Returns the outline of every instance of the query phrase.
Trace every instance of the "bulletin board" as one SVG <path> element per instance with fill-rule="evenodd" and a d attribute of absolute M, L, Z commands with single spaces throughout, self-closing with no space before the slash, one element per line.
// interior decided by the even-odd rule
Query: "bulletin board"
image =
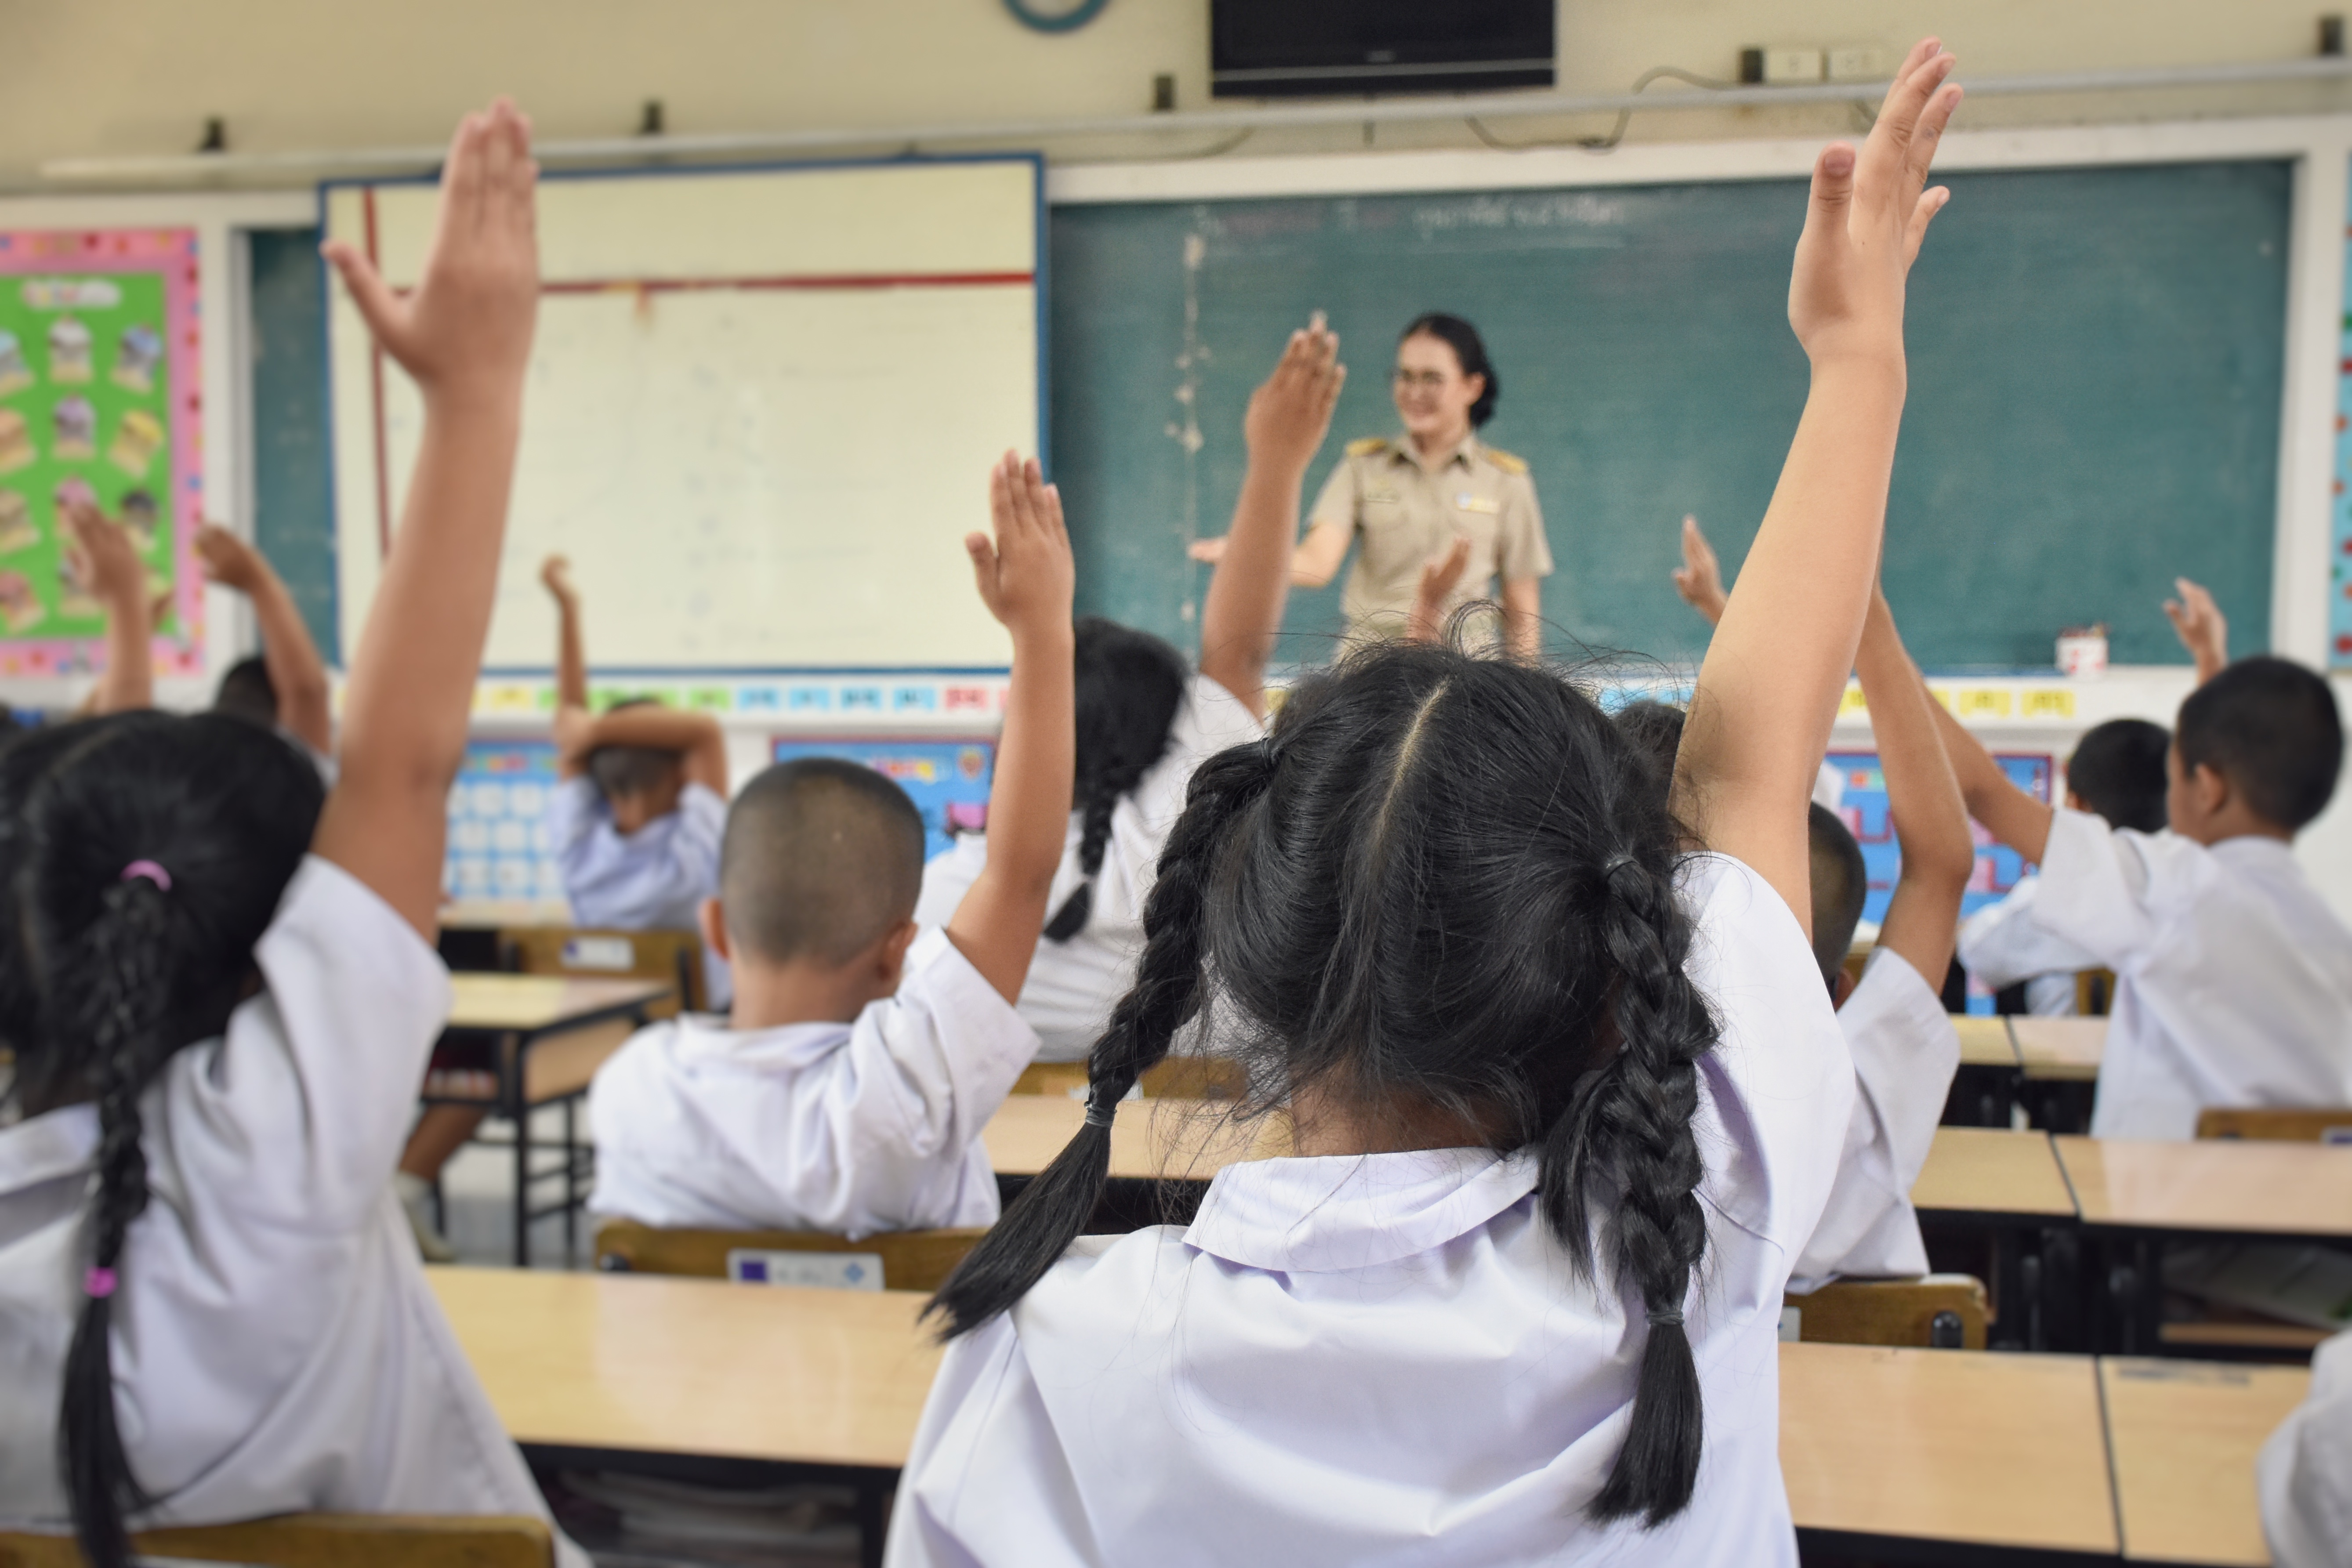
<path fill-rule="evenodd" d="M 1042 166 L 1034 156 L 983 156 L 787 167 L 545 176 L 539 195 L 543 297 L 526 394 L 523 437 L 486 666 L 496 673 L 546 669 L 554 658 L 555 618 L 535 575 L 544 554 L 566 553 L 583 598 L 589 654 L 599 671 L 670 672 L 862 668 L 987 669 L 1009 663 L 1009 641 L 975 595 L 961 537 L 987 526 L 986 474 L 1006 448 L 1035 453 L 1042 443 Z M 328 326 L 341 647 L 355 647 L 423 430 L 420 395 L 373 343 L 340 281 L 331 284 Z M 321 191 L 324 232 L 362 247 L 397 288 L 417 280 L 437 199 L 429 183 L 331 184 Z"/>
<path fill-rule="evenodd" d="M 0 676 L 48 676 L 89 668 L 106 626 L 102 609 L 73 574 L 62 527 L 62 509 L 75 497 L 90 501 L 130 526 L 148 571 L 152 597 L 162 600 L 153 654 L 158 673 L 192 675 L 203 669 L 202 581 L 192 545 L 202 519 L 196 236 L 192 228 L 0 232 Z"/>
<path fill-rule="evenodd" d="M 995 752 L 993 741 L 979 738 L 842 736 L 779 738 L 772 743 L 772 760 L 780 763 L 810 757 L 835 757 L 859 763 L 889 777 L 906 791 L 922 816 L 926 830 L 926 859 L 946 851 L 958 833 L 984 832 Z"/>

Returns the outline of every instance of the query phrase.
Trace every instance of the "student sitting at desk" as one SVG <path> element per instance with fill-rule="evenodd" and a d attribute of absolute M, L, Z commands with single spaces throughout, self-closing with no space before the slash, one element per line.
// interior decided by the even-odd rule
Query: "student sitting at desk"
<path fill-rule="evenodd" d="M 237 661 L 224 675 L 216 689 L 213 710 L 242 718 L 280 733 L 300 746 L 331 784 L 333 779 L 331 688 L 326 669 L 289 590 L 263 554 L 253 545 L 215 524 L 200 528 L 194 543 L 208 581 L 245 595 L 253 609 L 264 652 Z"/>
<path fill-rule="evenodd" d="M 2336 785 L 2345 742 L 2335 698 L 2325 678 L 2285 659 L 2256 656 L 2218 668 L 2180 706 L 2168 758 L 2168 833 L 2114 827 L 2095 814 L 2041 804 L 2012 784 L 1979 742 L 1938 706 L 1939 721 L 1972 816 L 2042 870 L 2032 921 L 2040 931 L 2071 942 L 2117 974 L 2116 992 L 2098 1079 L 2091 1133 L 2101 1138 L 2189 1139 L 2205 1107 L 2319 1106 L 2352 1103 L 2352 936 L 2307 879 L 2294 856 L 2294 837 L 2324 811 Z"/>
<path fill-rule="evenodd" d="M 342 773 L 331 792 L 296 752 L 247 722 L 216 714 L 126 713 L 46 730 L 0 753 L 0 1027 L 15 1054 L 14 1121 L 0 1132 L 0 1520 L 72 1529 L 93 1568 L 123 1568 L 131 1525 L 206 1525 L 310 1510 L 549 1518 L 545 1505 L 442 1316 L 387 1186 L 412 1098 L 450 1002 L 433 944 L 447 807 L 490 616 L 539 291 L 528 125 L 505 103 L 461 125 L 446 163 L 439 216 L 417 286 L 397 296 L 352 247 L 330 252 L 376 342 L 418 384 L 425 421 L 411 482 L 352 670 Z M 558 1535 L 565 1563 L 586 1560 Z"/>
<path fill-rule="evenodd" d="M 1250 458 L 1224 552 L 1211 579 L 1202 613 L 1200 669 L 1188 674 L 1181 653 L 1156 637 L 1097 616 L 1076 625 L 1076 793 L 1049 906 L 1053 909 L 1020 998 L 1020 1011 L 1038 1034 L 1042 1061 L 1073 1061 L 1084 1058 L 1118 997 L 1130 985 L 1142 941 L 1139 921 L 1154 868 L 1195 768 L 1210 754 L 1263 735 L 1265 668 L 1283 613 L 1304 472 L 1325 435 L 1346 371 L 1337 361 L 1338 342 L 1318 319 L 1308 330 L 1294 334 L 1274 373 L 1253 396 L 1244 423 Z M 915 919 L 925 926 L 944 925 L 987 862 L 985 837 L 967 835 L 926 867 Z"/>
<path fill-rule="evenodd" d="M 2339 1333 L 2321 1345 L 2313 1356 L 2310 1394 L 2266 1442 L 2259 1457 L 2256 1475 L 2263 1531 L 2277 1568 L 2352 1568 L 2352 1333 Z"/>
<path fill-rule="evenodd" d="M 726 822 L 719 896 L 702 907 L 705 941 L 732 959 L 738 985 L 729 1017 L 686 1015 L 640 1031 L 595 1073 L 588 1105 L 599 1159 L 591 1210 L 657 1226 L 814 1229 L 857 1238 L 879 1231 L 992 1223 L 1000 1202 L 981 1132 L 1037 1048 L 1037 1037 L 1014 1009 L 1042 928 L 1072 790 L 1072 560 L 1056 493 L 1010 455 L 991 478 L 996 541 L 969 538 L 982 599 L 1013 635 L 1013 664 L 992 795 L 986 863 L 941 932 L 913 921 L 925 835 L 919 812 L 894 781 L 854 763 L 815 758 L 770 766 L 743 789 Z"/>
<path fill-rule="evenodd" d="M 1959 958 L 1972 976 L 1991 991 L 2023 984 L 2027 1013 L 2037 1016 L 2073 1016 L 2077 1010 L 2076 973 L 2099 966 L 2099 961 L 2085 950 L 2042 928 L 2032 918 L 2041 886 L 2038 875 L 2022 877 L 2004 898 L 1978 910 L 1962 924 L 1958 947 Z M 2113 827 L 2156 835 L 2166 826 L 2166 758 L 2171 737 L 2159 726 L 2138 719 L 2108 720 L 2085 732 L 2066 763 L 2066 805 L 2073 810 L 2095 813 Z"/>

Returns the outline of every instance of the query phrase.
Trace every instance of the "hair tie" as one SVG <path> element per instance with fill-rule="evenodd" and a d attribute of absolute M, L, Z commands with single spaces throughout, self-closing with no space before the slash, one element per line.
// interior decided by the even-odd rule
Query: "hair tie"
<path fill-rule="evenodd" d="M 1646 1314 L 1649 1324 L 1654 1327 L 1670 1326 L 1682 1326 L 1685 1321 L 1685 1313 L 1681 1308 L 1650 1310 Z"/>
<path fill-rule="evenodd" d="M 113 1269 L 93 1266 L 86 1271 L 84 1288 L 86 1297 L 96 1299 L 109 1299 L 117 1289 L 118 1277 Z"/>
<path fill-rule="evenodd" d="M 1620 850 L 1610 858 L 1602 868 L 1602 877 L 1612 891 L 1623 896 L 1622 890 L 1619 886 L 1620 874 L 1628 869 L 1638 869 L 1638 862 L 1630 851 Z"/>
<path fill-rule="evenodd" d="M 1098 1101 L 1095 1094 L 1090 1092 L 1086 1101 L 1084 1125 L 1108 1129 L 1113 1125 L 1115 1114 L 1115 1105 L 1106 1105 Z"/>
<path fill-rule="evenodd" d="M 119 879 L 124 882 L 143 879 L 152 882 L 160 890 L 167 892 L 173 889 L 173 879 L 167 869 L 152 859 L 134 859 L 123 868 Z"/>

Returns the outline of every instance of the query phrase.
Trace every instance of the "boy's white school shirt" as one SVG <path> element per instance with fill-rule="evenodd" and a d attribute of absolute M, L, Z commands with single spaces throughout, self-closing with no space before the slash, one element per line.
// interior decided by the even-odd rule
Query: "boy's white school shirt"
<path fill-rule="evenodd" d="M 2256 1476 L 2263 1532 L 2278 1568 L 2352 1568 L 2352 1331 L 2329 1339 L 2314 1353 L 2310 1394 L 2267 1440 L 2257 1459 Z"/>
<path fill-rule="evenodd" d="M 677 809 L 646 824 L 635 834 L 622 835 L 593 781 L 583 775 L 562 780 L 548 797 L 545 826 L 557 856 L 573 920 L 581 926 L 625 931 L 698 931 L 699 904 L 718 893 L 720 853 L 727 816 L 726 801 L 704 784 L 689 782 L 682 788 Z M 705 952 L 706 993 L 714 1006 L 723 1005 L 732 992 L 726 963 L 715 952 Z"/>
<path fill-rule="evenodd" d="M 1098 1037 L 1114 1005 L 1131 985 L 1142 942 L 1141 917 L 1167 836 L 1182 811 L 1191 777 L 1202 761 L 1221 751 L 1263 739 L 1265 725 L 1239 700 L 1206 674 L 1191 676 L 1171 728 L 1167 750 L 1114 809 L 1101 868 L 1095 879 L 1089 920 L 1066 943 L 1041 936 L 1018 1005 L 1042 1041 L 1036 1060 L 1082 1061 Z M 922 924 L 944 927 L 985 865 L 985 838 L 966 835 L 927 864 L 915 918 Z M 1085 879 L 1079 858 L 1084 816 L 1074 810 L 1047 905 L 1049 921 Z"/>
<path fill-rule="evenodd" d="M 1926 1163 L 1959 1063 L 1959 1038 L 1938 994 L 1900 953 L 1883 945 L 1874 951 L 1860 981 L 1835 1015 L 1853 1058 L 1856 1091 L 1837 1173 L 1823 1213 L 1795 1266 L 1789 1289 L 1806 1293 L 1842 1277 L 1874 1278 L 1916 1277 L 1929 1268 L 1910 1192 Z"/>
<path fill-rule="evenodd" d="M 2099 1072 L 2091 1133 L 2100 1138 L 2189 1139 L 2204 1107 L 2331 1106 L 2352 1104 L 2352 935 L 2311 886 L 2285 842 L 2263 837 L 2240 837 L 2206 847 L 2180 836 L 2114 829 L 2097 816 L 2061 807 L 2052 825 L 2033 919 L 2042 929 L 2076 943 L 2117 974 L 2116 993 Z"/>
<path fill-rule="evenodd" d="M 112 1362 L 123 1441 L 134 1474 L 161 1504 L 146 1523 L 202 1525 L 303 1510 L 551 1516 L 427 1288 L 410 1226 L 390 1186 L 428 1057 L 451 1003 L 446 969 L 418 934 L 372 891 L 337 866 L 313 858 L 299 868 L 255 954 L 267 989 L 236 1008 L 225 1036 L 178 1051 L 142 1099 L 152 1201 L 130 1230 L 113 1302 Z M 87 1208 L 100 1139 L 96 1107 L 81 1103 L 0 1129 L 0 1521 L 62 1528 L 68 1515 L 55 1462 L 60 1383 L 88 1267 Z M 586 1557 L 558 1535 L 562 1560 L 585 1566 Z"/>
<path fill-rule="evenodd" d="M 2031 875 L 2021 879 L 2006 897 L 1981 909 L 1961 923 L 1957 941 L 1957 956 L 1972 975 L 1992 991 L 2024 983 L 2028 1013 L 2042 1016 L 2072 1016 L 2076 1012 L 2076 973 L 2101 966 L 2099 959 L 2078 944 L 2042 928 L 2033 917 L 2039 900 L 2040 877 Z"/>
<path fill-rule="evenodd" d="M 688 1015 L 642 1029 L 595 1073 L 588 1100 L 598 1163 L 592 1210 L 658 1226 L 810 1229 L 859 1237 L 882 1230 L 991 1225 L 1001 1212 L 994 1176 L 981 1133 L 1036 1049 L 1036 1035 L 941 931 L 926 931 L 910 949 L 898 994 L 867 1005 L 853 1023 L 809 1023 L 737 1032 L 718 1016 Z"/>
<path fill-rule="evenodd" d="M 886 1559 L 895 1568 L 973 1563 L 1040 1568 L 1245 1563 L 1296 1564 L 1795 1564 L 1794 1535 L 1779 1461 L 1778 1325 L 1790 1264 L 1813 1229 L 1833 1176 L 1854 1075 L 1807 941 L 1780 896 L 1744 865 L 1710 856 L 1689 866 L 1684 894 L 1700 926 L 1689 968 L 1721 1016 L 1722 1041 L 1699 1065 L 1698 1132 L 1708 1247 L 1685 1306 L 1704 1394 L 1705 1451 L 1692 1506 L 1659 1529 L 1595 1525 L 1581 1515 L 1614 1465 L 1647 1330 L 1637 1292 L 1583 1282 L 1536 1210 L 1536 1154 L 1457 1150 L 1255 1162 L 1220 1171 L 1192 1226 L 1081 1238 L 1014 1310 L 950 1345 L 933 1386 L 898 1491 Z"/>

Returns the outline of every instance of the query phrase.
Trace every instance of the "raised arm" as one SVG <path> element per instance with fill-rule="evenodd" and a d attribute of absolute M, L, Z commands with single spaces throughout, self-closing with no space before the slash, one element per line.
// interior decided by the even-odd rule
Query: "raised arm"
<path fill-rule="evenodd" d="M 1944 79 L 1955 63 L 1929 38 L 1912 49 L 1860 153 L 1843 142 L 1827 147 L 1816 162 L 1806 223 L 1796 250 L 1789 319 L 1812 365 L 1810 395 L 1779 483 L 1703 663 L 1675 773 L 1676 810 L 1710 847 L 1739 858 L 1769 881 L 1806 929 L 1811 929 L 1806 806 L 1854 655 L 1879 554 L 1887 484 L 1907 381 L 1902 331 L 1908 264 L 1947 192 L 1921 190 L 1940 133 L 1959 96 Z"/>
<path fill-rule="evenodd" d="M 1935 702 L 1905 649 L 1884 593 L 1874 592 L 1856 658 L 1901 855 L 1901 871 L 1881 927 L 1878 944 L 1900 953 L 1932 987 L 1940 988 L 1953 952 L 1960 903 L 1974 868 L 1974 845 L 1962 796 L 1939 736 Z"/>
<path fill-rule="evenodd" d="M 2039 864 L 2055 813 L 2051 805 L 2037 800 L 2012 783 L 1983 744 L 1959 721 L 1930 697 L 1929 704 L 1969 814 L 2000 841 L 2015 849 L 2026 862 Z"/>
<path fill-rule="evenodd" d="M 319 755 L 331 751 L 331 694 L 327 671 L 290 593 L 260 551 L 218 524 L 205 524 L 197 534 L 194 544 L 209 581 L 243 594 L 252 605 L 263 645 L 264 662 L 276 697 L 278 724 Z"/>
<path fill-rule="evenodd" d="M 1680 539 L 1684 565 L 1672 571 L 1672 580 L 1678 595 L 1713 626 L 1721 621 L 1727 600 L 1717 555 L 1701 530 L 1695 515 L 1685 515 L 1682 521 Z"/>
<path fill-rule="evenodd" d="M 1201 669 L 1261 717 L 1265 714 L 1264 675 L 1279 627 L 1293 568 L 1304 472 L 1325 436 L 1346 372 L 1337 360 L 1338 342 L 1318 312 L 1309 328 L 1293 334 L 1270 377 L 1253 394 L 1244 424 L 1250 457 L 1232 524 L 1209 586 L 1202 615 Z"/>
<path fill-rule="evenodd" d="M 602 746 L 615 745 L 679 752 L 688 782 L 702 784 L 725 799 L 730 790 L 724 729 L 713 716 L 648 703 L 621 708 L 590 719 L 583 708 L 562 710 L 559 721 L 558 741 L 562 762 L 571 773 L 583 769 L 587 753 Z M 577 714 L 578 723 L 566 725 L 562 716 Z"/>
<path fill-rule="evenodd" d="M 449 786 L 459 764 L 495 592 L 539 292 L 534 182 L 528 122 L 504 100 L 460 122 L 443 172 L 438 215 L 421 279 L 413 290 L 396 294 L 359 250 L 340 240 L 324 247 L 378 344 L 413 378 L 424 398 L 425 427 L 399 523 L 350 672 L 340 773 L 315 835 L 314 850 L 369 885 L 430 941 L 436 925 Z"/>
<path fill-rule="evenodd" d="M 1471 542 L 1466 535 L 1457 535 L 1446 552 L 1425 562 L 1419 576 L 1414 601 L 1410 611 L 1405 641 L 1433 642 L 1443 634 L 1446 604 L 1466 571 Z"/>
<path fill-rule="evenodd" d="M 1057 489 L 1044 483 L 1038 466 L 1008 453 L 991 475 L 990 496 L 995 539 L 975 532 L 966 539 L 980 595 L 992 614 L 1013 635 L 1013 667 L 990 799 L 985 865 L 948 922 L 947 934 L 960 952 L 1009 1004 L 1020 995 L 1044 926 L 1047 900 L 1066 841 L 1074 787 L 1075 751 L 1074 637 L 1071 614 L 1076 573 Z"/>
<path fill-rule="evenodd" d="M 2195 664 L 2197 683 L 2201 686 L 2228 665 L 2226 619 L 2208 589 L 2182 576 L 2175 580 L 2179 599 L 2166 600 L 2162 607 L 2183 645 L 2191 655 Z"/>
<path fill-rule="evenodd" d="M 152 617 L 144 567 L 127 530 L 85 501 L 68 503 L 65 515 L 76 577 L 103 606 L 106 621 L 107 664 L 87 706 L 90 712 L 103 714 L 152 707 Z"/>
<path fill-rule="evenodd" d="M 556 697 L 559 707 L 586 710 L 590 699 L 578 593 L 571 578 L 568 558 L 553 553 L 542 562 L 540 577 L 554 603 L 558 618 L 558 641 L 556 668 Z"/>

